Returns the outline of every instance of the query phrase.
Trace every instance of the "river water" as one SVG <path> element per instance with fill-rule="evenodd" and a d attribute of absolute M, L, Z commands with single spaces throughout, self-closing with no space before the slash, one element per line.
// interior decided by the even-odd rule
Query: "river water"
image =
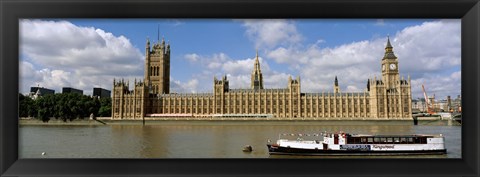
<path fill-rule="evenodd" d="M 394 122 L 363 122 L 359 121 L 303 122 L 294 122 L 284 121 L 266 122 L 244 121 L 240 122 L 176 121 L 163 121 L 152 123 L 148 122 L 144 127 L 140 123 L 132 124 L 82 125 L 20 125 L 19 132 L 19 158 L 461 158 L 461 126 L 433 125 L 413 125 L 404 121 Z M 447 155 L 359 157 L 326 157 L 290 156 L 269 156 L 266 144 L 268 139 L 274 141 L 282 134 L 316 134 L 324 131 L 331 132 L 343 131 L 354 134 L 444 134 L 447 151 Z M 250 145 L 254 148 L 252 152 L 242 152 L 244 145 Z M 303 136 L 304 139 L 317 138 L 313 136 Z M 297 138 L 293 136 L 289 138 Z"/>

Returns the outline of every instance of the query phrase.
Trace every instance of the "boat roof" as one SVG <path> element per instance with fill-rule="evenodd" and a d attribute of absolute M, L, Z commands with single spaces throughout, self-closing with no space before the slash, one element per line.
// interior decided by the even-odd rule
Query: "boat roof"
<path fill-rule="evenodd" d="M 387 137 L 439 137 L 442 135 L 437 135 L 421 134 L 414 134 L 398 135 L 399 134 L 395 135 L 377 135 L 361 134 L 350 134 L 351 137 L 380 137 L 378 138 Z"/>

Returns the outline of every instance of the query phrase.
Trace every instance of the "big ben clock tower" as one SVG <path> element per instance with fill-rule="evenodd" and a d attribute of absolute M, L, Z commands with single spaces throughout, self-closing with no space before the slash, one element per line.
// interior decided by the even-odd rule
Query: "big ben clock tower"
<path fill-rule="evenodd" d="M 381 64 L 382 62 L 382 79 L 387 89 L 395 88 L 396 86 L 397 81 L 399 81 L 399 79 L 398 60 L 393 51 L 393 49 L 388 36 L 387 43 L 387 44 L 385 48 L 385 54 L 383 58 Z"/>

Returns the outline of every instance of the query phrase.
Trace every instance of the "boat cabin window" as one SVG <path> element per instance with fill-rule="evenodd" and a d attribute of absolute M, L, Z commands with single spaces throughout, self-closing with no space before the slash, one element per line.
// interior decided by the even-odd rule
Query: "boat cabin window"
<path fill-rule="evenodd" d="M 348 144 L 426 144 L 427 142 L 427 138 L 429 137 L 421 137 L 415 136 L 413 137 L 348 137 L 347 140 Z"/>
<path fill-rule="evenodd" d="M 414 138 L 415 144 L 426 144 L 427 142 L 427 138 L 425 137 L 416 137 Z"/>

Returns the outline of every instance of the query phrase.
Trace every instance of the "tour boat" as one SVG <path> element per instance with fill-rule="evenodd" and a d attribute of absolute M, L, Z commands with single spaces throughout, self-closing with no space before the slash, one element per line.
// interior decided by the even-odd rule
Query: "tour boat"
<path fill-rule="evenodd" d="M 420 134 L 406 135 L 373 135 L 351 134 L 341 132 L 339 133 L 322 133 L 320 134 L 323 140 L 305 140 L 299 137 L 295 140 L 283 139 L 279 138 L 275 143 L 267 143 L 269 154 L 274 155 L 419 155 L 442 154 L 446 154 L 447 152 L 444 143 L 444 138 L 442 134 L 436 135 L 424 135 Z"/>

